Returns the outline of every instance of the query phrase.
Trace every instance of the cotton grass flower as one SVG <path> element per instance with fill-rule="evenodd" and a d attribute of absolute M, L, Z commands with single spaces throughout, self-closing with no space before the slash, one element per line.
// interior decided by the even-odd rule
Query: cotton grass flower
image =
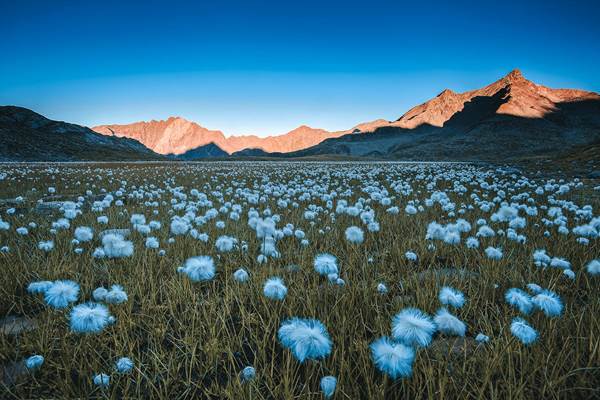
<path fill-rule="evenodd" d="M 534 251 L 533 256 L 534 264 L 539 267 L 545 267 L 549 265 L 552 260 L 550 256 L 547 255 L 545 250 L 541 249 L 542 250 L 538 250 Z"/>
<path fill-rule="evenodd" d="M 315 319 L 307 319 L 294 318 L 286 320 L 282 323 L 278 332 L 278 338 L 282 345 L 290 350 L 297 360 L 301 363 L 308 359 L 313 360 L 324 358 L 330 354 L 332 346 L 332 342 L 324 325 L 319 321 Z"/>
<path fill-rule="evenodd" d="M 80 242 L 87 242 L 92 240 L 93 238 L 93 231 L 90 227 L 86 227 L 84 226 L 82 227 L 77 227 L 74 234 L 76 239 Z"/>
<path fill-rule="evenodd" d="M 102 373 L 98 374 L 93 377 L 93 383 L 97 386 L 103 389 L 109 387 L 110 385 L 110 376 L 106 374 Z"/>
<path fill-rule="evenodd" d="M 282 279 L 278 277 L 274 277 L 268 279 L 265 283 L 263 288 L 263 292 L 265 296 L 271 299 L 276 300 L 283 300 L 287 293 L 288 289 L 284 284 Z"/>
<path fill-rule="evenodd" d="M 405 209 L 406 214 L 413 215 L 417 213 L 417 208 L 410 204 L 406 206 Z"/>
<path fill-rule="evenodd" d="M 505 294 L 505 298 L 506 302 L 512 306 L 517 308 L 521 313 L 526 315 L 530 313 L 533 308 L 533 304 L 529 295 L 524 291 L 520 289 L 516 288 L 510 288 Z"/>
<path fill-rule="evenodd" d="M 108 292 L 108 291 L 106 288 L 102 287 L 97 287 L 92 293 L 92 297 L 97 301 L 104 301 Z"/>
<path fill-rule="evenodd" d="M 327 253 L 323 253 L 316 256 L 314 260 L 314 268 L 316 272 L 322 275 L 328 275 L 334 273 L 338 273 L 337 261 L 336 257 L 332 255 Z"/>
<path fill-rule="evenodd" d="M 532 297 L 532 304 L 538 309 L 544 312 L 545 316 L 552 317 L 560 316 L 563 309 L 563 305 L 561 300 L 559 296 L 555 293 L 549 290 L 544 290 Z"/>
<path fill-rule="evenodd" d="M 146 219 L 144 215 L 142 214 L 132 214 L 130 220 L 131 224 L 136 225 L 146 224 Z"/>
<path fill-rule="evenodd" d="M 246 282 L 249 278 L 249 274 L 248 273 L 245 269 L 241 268 L 234 272 L 233 276 L 236 281 L 242 283 Z"/>
<path fill-rule="evenodd" d="M 234 238 L 229 236 L 224 235 L 216 239 L 215 245 L 216 247 L 219 252 L 229 252 L 233 250 L 238 240 Z"/>
<path fill-rule="evenodd" d="M 563 271 L 563 275 L 568 278 L 572 280 L 574 280 L 576 275 L 574 271 L 570 269 L 566 269 L 564 270 Z"/>
<path fill-rule="evenodd" d="M 188 276 L 189 279 L 195 282 L 206 281 L 213 279 L 215 275 L 215 266 L 212 257 L 208 256 L 200 256 L 196 257 L 192 257 L 186 260 L 183 266 L 178 268 L 178 272 L 182 273 Z"/>
<path fill-rule="evenodd" d="M 436 330 L 436 326 L 431 317 L 420 310 L 415 308 L 406 308 L 394 316 L 392 320 L 392 336 L 394 340 L 399 341 L 410 346 L 415 346 L 426 347 L 431 343 L 432 337 Z"/>
<path fill-rule="evenodd" d="M 587 272 L 589 275 L 596 276 L 600 275 L 600 260 L 596 259 L 589 262 L 586 267 Z"/>
<path fill-rule="evenodd" d="M 450 287 L 446 286 L 441 289 L 438 297 L 440 301 L 443 305 L 447 305 L 451 306 L 455 308 L 461 308 L 465 303 L 465 298 L 463 294 L 459 291 Z"/>
<path fill-rule="evenodd" d="M 477 237 L 480 237 L 487 238 L 495 236 L 495 231 L 488 226 L 486 225 L 482 226 L 481 226 L 476 234 Z"/>
<path fill-rule="evenodd" d="M 60 280 L 54 282 L 45 292 L 45 300 L 48 305 L 58 309 L 66 308 L 71 303 L 77 301 L 80 289 L 78 284 L 69 280 Z"/>
<path fill-rule="evenodd" d="M 34 371 L 38 369 L 43 365 L 44 361 L 44 357 L 40 355 L 34 355 L 29 357 L 25 360 L 25 364 L 26 368 L 30 371 Z"/>
<path fill-rule="evenodd" d="M 371 343 L 370 347 L 374 364 L 380 371 L 388 375 L 393 379 L 401 377 L 410 377 L 412 373 L 412 368 L 415 357 L 415 349 L 404 344 L 391 341 L 386 337 L 382 337 Z"/>
<path fill-rule="evenodd" d="M 52 251 L 54 248 L 54 243 L 51 239 L 50 241 L 40 241 L 38 244 L 38 248 L 43 251 L 48 252 Z"/>
<path fill-rule="evenodd" d="M 103 236 L 102 241 L 103 247 L 102 249 L 106 257 L 113 258 L 121 258 L 128 257 L 132 255 L 134 250 L 133 243 L 129 241 L 124 240 L 123 236 L 118 234 L 114 234 L 110 233 Z"/>
<path fill-rule="evenodd" d="M 466 247 L 470 249 L 474 249 L 479 248 L 479 246 L 480 244 L 478 239 L 474 237 L 468 237 L 466 241 Z"/>
<path fill-rule="evenodd" d="M 364 240 L 364 234 L 363 230 L 359 227 L 355 226 L 350 226 L 352 227 L 348 227 L 345 231 L 345 236 L 347 241 L 354 244 L 361 244 Z"/>
<path fill-rule="evenodd" d="M 503 256 L 502 249 L 498 248 L 496 248 L 489 246 L 491 247 L 486 248 L 485 251 L 487 258 L 494 260 L 498 260 L 502 259 Z"/>
<path fill-rule="evenodd" d="M 533 343 L 538 339 L 538 334 L 536 330 L 527 323 L 524 319 L 518 317 L 513 319 L 510 328 L 511 333 L 520 340 L 523 344 L 528 345 Z"/>
<path fill-rule="evenodd" d="M 189 231 L 190 227 L 188 223 L 188 222 L 183 219 L 179 218 L 177 218 L 172 220 L 170 227 L 171 231 L 172 234 L 177 235 L 183 235 L 187 233 Z"/>
<path fill-rule="evenodd" d="M 461 240 L 460 233 L 457 231 L 447 231 L 443 239 L 444 242 L 448 244 L 455 245 L 459 244 Z"/>
<path fill-rule="evenodd" d="M 145 241 L 145 244 L 146 248 L 155 249 L 159 248 L 160 244 L 159 245 L 159 240 L 155 237 L 147 237 Z"/>
<path fill-rule="evenodd" d="M 89 302 L 75 306 L 71 311 L 70 316 L 70 327 L 73 332 L 78 333 L 100 333 L 112 320 L 107 307 L 98 303 Z"/>
<path fill-rule="evenodd" d="M 328 399 L 332 397 L 335 391 L 337 383 L 337 378 L 333 376 L 326 376 L 320 379 L 320 388 L 325 398 Z"/>
<path fill-rule="evenodd" d="M 379 232 L 380 230 L 380 224 L 376 221 L 371 221 L 367 226 L 368 231 L 371 232 Z"/>
<path fill-rule="evenodd" d="M 486 335 L 482 333 L 478 333 L 476 337 L 475 336 L 475 341 L 479 343 L 488 343 L 490 340 L 489 336 Z"/>
<path fill-rule="evenodd" d="M 103 248 L 96 248 L 92 254 L 92 257 L 95 258 L 100 259 L 105 257 L 106 255 Z"/>
<path fill-rule="evenodd" d="M 120 357 L 115 364 L 115 367 L 118 373 L 122 374 L 126 374 L 130 373 L 133 369 L 134 365 L 133 361 L 130 358 L 126 357 Z"/>
<path fill-rule="evenodd" d="M 550 266 L 552 267 L 562 269 L 567 269 L 571 268 L 571 263 L 563 258 L 558 257 L 554 257 L 551 259 Z"/>
<path fill-rule="evenodd" d="M 465 336 L 466 330 L 466 325 L 455 316 L 448 312 L 445 308 L 441 308 L 434 317 L 434 321 L 436 325 L 439 332 L 449 335 L 461 336 Z"/>
<path fill-rule="evenodd" d="M 242 370 L 241 375 L 242 381 L 247 382 L 248 382 L 254 379 L 256 375 L 256 371 L 254 367 L 251 366 L 247 366 Z"/>

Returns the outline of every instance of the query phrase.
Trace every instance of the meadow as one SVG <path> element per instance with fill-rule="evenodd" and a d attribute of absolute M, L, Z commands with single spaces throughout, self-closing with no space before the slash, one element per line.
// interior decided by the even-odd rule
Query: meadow
<path fill-rule="evenodd" d="M 583 399 L 600 398 L 600 188 L 596 182 L 470 164 L 333 162 L 213 162 L 207 163 L 51 164 L 0 164 L 0 398 L 22 398 L 401 399 Z"/>

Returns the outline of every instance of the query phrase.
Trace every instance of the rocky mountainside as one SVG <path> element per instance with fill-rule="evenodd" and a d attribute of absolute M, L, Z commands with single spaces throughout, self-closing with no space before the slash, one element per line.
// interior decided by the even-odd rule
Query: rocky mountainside
<path fill-rule="evenodd" d="M 166 120 L 154 120 L 147 122 L 140 122 L 124 125 L 106 125 L 93 127 L 92 129 L 97 132 L 104 135 L 131 138 L 139 141 L 149 148 L 158 153 L 163 154 L 182 154 L 189 150 L 211 143 L 213 143 L 225 150 L 225 135 L 220 131 L 207 129 L 193 122 L 188 121 L 180 117 L 172 117 Z"/>
<path fill-rule="evenodd" d="M 290 156 L 324 154 L 334 154 L 390 156 L 405 157 L 406 142 L 416 154 L 427 157 L 436 146 L 449 146 L 447 150 L 439 149 L 440 155 L 454 147 L 460 152 L 464 150 L 460 143 L 482 146 L 476 152 L 488 152 L 494 143 L 503 146 L 503 151 L 515 144 L 505 143 L 513 135 L 519 136 L 521 131 L 525 138 L 534 139 L 544 135 L 549 137 L 546 142 L 540 141 L 532 145 L 549 150 L 555 141 L 557 147 L 568 131 L 569 139 L 580 143 L 587 143 L 587 137 L 594 134 L 596 123 L 594 104 L 600 99 L 599 94 L 573 89 L 553 89 L 528 81 L 519 70 L 514 70 L 499 80 L 481 89 L 460 93 L 447 89 L 434 98 L 411 109 L 395 121 L 377 120 L 357 125 L 350 129 L 332 132 L 303 125 L 283 135 L 264 137 L 250 135 L 226 137 L 221 131 L 208 129 L 179 117 L 173 117 L 163 121 L 138 122 L 126 125 L 106 125 L 94 127 L 95 131 L 109 136 L 126 137 L 136 139 L 157 153 L 181 155 L 190 152 L 185 157 L 189 158 L 195 148 L 199 148 L 198 155 L 207 154 L 204 147 L 211 143 L 222 151 L 239 156 L 253 156 L 274 153 L 281 157 L 288 152 Z M 417 144 L 423 142 L 432 143 L 432 149 L 418 149 Z M 375 137 L 358 133 L 378 133 Z M 389 133 L 402 133 L 403 137 L 398 137 Z M 435 135 L 429 139 L 428 133 Z M 453 144 L 447 141 L 460 141 Z M 456 136 L 466 135 L 463 139 Z"/>
<path fill-rule="evenodd" d="M 164 159 L 164 157 L 153 152 L 137 141 L 130 139 L 104 136 L 95 132 L 88 128 L 73 124 L 50 120 L 26 108 L 11 106 L 0 106 L 0 161 L 72 161 L 95 160 L 151 160 Z"/>
<path fill-rule="evenodd" d="M 127 125 L 106 125 L 90 129 L 69 123 L 53 121 L 24 108 L 7 106 L 0 108 L 0 160 L 9 161 L 40 160 L 110 160 L 223 158 L 232 155 L 236 158 L 351 157 L 369 157 L 414 160 L 493 160 L 556 154 L 600 143 L 600 94 L 574 89 L 552 89 L 529 81 L 516 69 L 499 80 L 481 89 L 460 93 L 446 89 L 434 98 L 411 109 L 395 121 L 378 120 L 358 125 L 348 130 L 331 132 L 306 126 L 301 126 L 283 135 L 267 137 L 247 136 L 227 137 L 220 131 L 208 129 L 179 117 L 173 117 L 163 121 L 140 122 Z"/>
<path fill-rule="evenodd" d="M 166 120 L 134 123 L 125 125 L 104 125 L 93 127 L 93 130 L 104 135 L 130 138 L 138 140 L 154 151 L 161 154 L 182 154 L 190 150 L 212 143 L 230 154 L 247 149 L 259 149 L 266 152 L 290 152 L 311 147 L 329 138 L 334 138 L 351 133 L 369 132 L 380 126 L 390 124 L 384 120 L 378 120 L 358 125 L 350 130 L 332 132 L 303 125 L 285 134 L 275 136 L 261 137 L 253 135 L 234 136 L 226 137 L 220 130 L 210 130 L 190 121 L 180 117 L 172 117 Z"/>
<path fill-rule="evenodd" d="M 456 93 L 451 90 L 447 89 L 431 100 L 411 109 L 396 121 L 387 125 L 403 128 L 413 129 L 423 124 L 440 127 L 453 116 L 457 113 L 462 111 L 467 103 L 478 97 L 491 97 L 502 91 L 505 100 L 494 113 L 527 118 L 542 118 L 549 113 L 556 111 L 558 103 L 579 101 L 589 99 L 599 99 L 598 94 L 575 89 L 551 89 L 534 83 L 526 79 L 519 70 L 515 69 L 501 79 L 483 88 L 463 93 Z"/>
<path fill-rule="evenodd" d="M 287 157 L 298 157 L 334 154 L 420 160 L 459 160 L 515 158 L 538 154 L 547 154 L 598 142 L 600 138 L 600 94 L 572 89 L 553 89 L 530 82 L 517 69 L 482 89 L 461 93 L 445 90 L 433 99 L 410 110 L 397 120 L 379 127 L 371 135 L 347 135 L 334 139 L 330 139 L 310 148 L 288 154 Z"/>
<path fill-rule="evenodd" d="M 193 160 L 209 158 L 225 158 L 230 155 L 215 144 L 211 142 L 205 145 L 197 147 L 193 149 L 189 150 L 184 153 L 176 155 L 169 155 L 170 159 L 171 158 L 182 160 Z"/>

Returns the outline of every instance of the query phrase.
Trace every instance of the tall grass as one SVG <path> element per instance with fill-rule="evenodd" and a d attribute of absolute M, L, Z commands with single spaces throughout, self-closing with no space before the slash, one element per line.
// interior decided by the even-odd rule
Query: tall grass
<path fill-rule="evenodd" d="M 44 355 L 46 362 L 38 372 L 21 376 L 15 384 L 0 387 L 2 398 L 130 398 L 301 399 L 322 398 L 318 381 L 327 374 L 339 378 L 335 399 L 441 398 L 520 399 L 600 397 L 600 279 L 584 273 L 585 264 L 600 255 L 597 240 L 583 247 L 573 235 L 544 237 L 544 226 L 535 226 L 543 215 L 528 218 L 524 246 L 500 237 L 482 239 L 479 250 L 436 242 L 436 250 L 428 250 L 425 234 L 429 221 L 452 222 L 437 204 L 415 215 L 390 215 L 376 202 L 371 203 L 382 229 L 377 233 L 365 232 L 365 243 L 353 246 L 344 239 L 345 228 L 360 224 L 360 219 L 340 214 L 333 225 L 323 213 L 312 227 L 302 216 L 309 203 L 324 205 L 317 197 L 295 208 L 279 209 L 272 195 L 258 210 L 268 207 L 282 216 L 278 228 L 289 222 L 304 230 L 311 245 L 304 247 L 292 236 L 277 242 L 282 257 L 261 265 L 256 262 L 260 245 L 247 223 L 247 204 L 239 222 L 226 219 L 226 229 L 218 230 L 212 221 L 197 229 L 210 235 L 208 244 L 183 235 L 168 245 L 171 195 L 163 193 L 157 217 L 139 200 L 125 199 L 125 207 L 111 207 L 98 215 L 85 206 L 68 231 L 59 231 L 54 238 L 56 248 L 47 254 L 37 249 L 37 241 L 50 239 L 50 223 L 60 216 L 35 213 L 36 199 L 47 197 L 46 188 L 53 185 L 57 194 L 73 200 L 90 188 L 97 196 L 102 188 L 114 193 L 126 179 L 129 193 L 133 186 L 183 186 L 187 194 L 193 188 L 208 193 L 238 184 L 261 191 L 262 176 L 269 176 L 272 182 L 305 184 L 309 178 L 334 190 L 354 189 L 349 204 L 364 196 L 358 178 L 369 173 L 391 192 L 389 178 L 409 180 L 414 192 L 407 196 L 397 195 L 392 204 L 403 209 L 409 199 L 424 199 L 430 195 L 423 181 L 415 180 L 417 172 L 401 165 L 373 164 L 264 164 L 218 163 L 196 164 L 59 165 L 56 173 L 48 173 L 44 166 L 0 166 L 9 176 L 0 182 L 0 199 L 23 195 L 26 201 L 11 216 L 0 210 L 3 219 L 11 223 L 11 231 L 0 231 L 0 246 L 9 245 L 11 252 L 0 255 L 0 315 L 30 316 L 40 324 L 37 329 L 17 335 L 0 335 L 0 364 L 6 365 L 34 354 Z M 468 325 L 467 337 L 461 341 L 437 335 L 430 347 L 418 351 L 411 378 L 394 381 L 378 372 L 371 360 L 369 343 L 390 333 L 392 316 L 405 307 L 417 307 L 433 315 L 440 305 L 437 295 L 444 284 L 464 292 L 468 302 L 455 314 Z M 80 335 L 69 332 L 67 310 L 53 310 L 24 289 L 34 280 L 72 279 L 81 285 L 80 301 L 91 300 L 91 292 L 98 286 L 122 285 L 130 298 L 125 304 L 109 306 L 118 322 L 96 335 Z M 559 293 L 566 307 L 561 317 L 550 319 L 538 312 L 527 319 L 540 333 L 540 340 L 527 348 L 509 333 L 511 319 L 518 315 L 502 298 L 509 287 L 523 287 L 531 281 Z M 320 319 L 333 339 L 333 352 L 325 360 L 300 363 L 276 340 L 281 321 L 294 316 Z M 162 222 L 162 229 L 153 233 L 166 251 L 165 257 L 144 246 L 144 237 L 133 230 L 134 256 L 122 260 L 94 259 L 90 254 L 98 244 L 98 232 L 108 228 L 130 228 L 129 216 L 137 212 Z M 208 254 L 215 259 L 217 274 L 211 282 L 193 283 L 175 271 L 188 257 Z M 345 287 L 330 284 L 313 270 L 313 258 L 322 251 L 336 255 Z M 576 274 L 574 282 L 564 277 L 561 270 L 534 267 L 531 255 L 538 247 L 570 261 Z M 267 299 L 261 292 L 265 279 L 282 276 L 289 292 L 282 302 Z M 249 252 L 217 253 L 214 242 L 223 233 L 249 243 Z M 79 245 L 86 251 L 78 256 L 70 243 L 76 226 L 93 226 L 96 236 L 92 242 Z M 591 204 L 597 210 L 600 203 L 589 189 L 579 189 L 563 197 L 578 196 L 577 205 Z M 132 375 L 114 374 L 114 362 L 124 355 L 136 362 Z M 468 194 L 447 193 L 457 205 L 470 203 L 469 193 L 484 191 L 465 182 Z M 101 390 L 92 383 L 94 373 L 111 373 L 110 388 Z M 504 256 L 499 262 L 487 259 L 483 251 L 488 245 L 503 248 Z M 247 364 L 256 367 L 257 377 L 244 384 L 238 375 Z M 13 230 L 34 220 L 38 225 L 28 236 L 17 236 Z M 243 285 L 231 277 L 240 266 L 247 269 L 251 278 Z M 472 168 L 421 166 L 424 174 Z M 491 215 L 476 209 L 461 216 L 472 222 Z M 490 336 L 490 343 L 478 346 L 473 339 L 480 331 Z M 471 274 L 435 273 L 445 268 L 461 268 Z M 407 261 L 403 254 L 410 249 L 419 256 L 418 262 Z M 452 189 L 452 180 L 439 180 L 436 189 Z M 96 223 L 97 215 L 109 216 L 108 227 Z M 382 296 L 375 288 L 383 281 L 390 291 Z M 243 205 L 243 200 L 234 198 L 235 190 L 224 198 Z M 351 178 L 343 173 L 355 167 L 360 174 Z M 293 263 L 301 267 L 297 272 L 284 268 Z M 535 196 L 539 207 L 547 196 Z M 332 227 L 327 234 L 317 232 L 326 226 Z"/>

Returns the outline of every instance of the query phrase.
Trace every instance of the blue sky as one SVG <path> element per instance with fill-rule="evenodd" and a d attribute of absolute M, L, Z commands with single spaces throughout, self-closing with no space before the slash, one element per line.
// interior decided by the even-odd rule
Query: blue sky
<path fill-rule="evenodd" d="M 529 79 L 554 87 L 576 87 L 600 92 L 600 2 L 580 0 L 575 8 L 565 1 L 492 2 L 480 1 L 426 1 L 404 4 L 400 1 L 226 1 L 99 1 L 24 0 L 4 3 L 0 15 L 0 103 L 25 106 L 52 118 L 90 126 L 181 116 L 228 134 L 281 134 L 303 124 L 332 130 L 343 129 L 377 118 L 396 119 L 409 108 L 428 99 L 447 87 L 460 92 L 490 83 L 518 66 Z"/>

